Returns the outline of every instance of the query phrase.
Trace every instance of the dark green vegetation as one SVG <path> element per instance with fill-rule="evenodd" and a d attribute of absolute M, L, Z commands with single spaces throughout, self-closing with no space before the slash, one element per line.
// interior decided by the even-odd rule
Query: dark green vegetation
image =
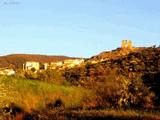
<path fill-rule="evenodd" d="M 118 49 L 114 51 L 101 54 L 90 59 L 86 61 L 83 65 L 73 68 L 67 68 L 64 70 L 51 70 L 49 69 L 45 71 L 34 73 L 32 71 L 24 72 L 19 70 L 15 77 L 1 77 L 1 87 L 7 89 L 4 91 L 12 91 L 7 94 L 11 99 L 4 97 L 1 108 L 6 110 L 7 109 L 12 110 L 12 112 L 2 112 L 3 118 L 12 117 L 17 120 L 24 119 L 40 119 L 44 120 L 55 119 L 64 119 L 66 120 L 71 119 L 75 120 L 80 119 L 85 119 L 83 120 L 92 119 L 96 120 L 99 119 L 118 119 L 153 120 L 160 119 L 159 113 L 160 107 L 160 48 L 152 47 L 147 48 L 136 48 L 136 50 L 124 50 Z M 99 61 L 99 62 L 92 64 L 91 61 L 94 60 Z M 14 110 L 15 106 L 21 112 Z M 101 61 L 101 59 L 107 58 L 107 59 Z M 13 87 L 9 87 L 10 84 Z"/>

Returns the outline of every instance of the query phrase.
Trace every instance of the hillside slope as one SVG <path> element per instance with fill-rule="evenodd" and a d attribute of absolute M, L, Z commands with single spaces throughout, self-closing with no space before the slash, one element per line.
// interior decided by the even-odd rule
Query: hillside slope
<path fill-rule="evenodd" d="M 114 50 L 110 51 L 105 51 L 101 53 L 90 58 L 89 61 L 95 60 L 95 61 L 103 59 L 103 60 L 112 59 L 117 59 L 123 56 L 125 56 L 132 52 L 139 52 L 145 49 L 145 47 L 135 47 L 131 49 L 123 48 L 118 48 Z"/>
<path fill-rule="evenodd" d="M 143 83 L 143 86 L 147 86 L 148 89 L 154 93 L 156 97 L 154 101 L 154 105 L 156 106 L 160 106 L 160 77 L 160 48 L 152 47 L 147 47 L 142 50 L 141 50 L 130 52 L 128 54 L 117 57 L 113 57 L 115 52 L 119 53 L 116 51 L 110 53 L 110 57 L 107 57 L 107 59 L 103 61 L 101 61 L 101 54 L 97 56 L 96 57 L 97 63 L 92 64 L 92 62 L 88 62 L 84 65 L 73 69 L 69 69 L 68 71 L 65 71 L 65 79 L 74 85 L 80 85 L 88 88 L 89 87 L 94 87 L 100 85 L 105 85 L 112 86 L 110 87 L 115 86 L 116 81 L 120 79 L 121 81 L 122 82 L 126 80 L 125 84 L 130 83 L 129 89 L 133 88 L 134 90 L 135 86 L 131 87 L 133 84 L 137 85 L 138 84 L 140 85 L 139 89 L 143 87 L 142 86 Z M 89 59 L 93 61 L 93 58 Z M 108 53 L 106 53 L 106 57 L 107 55 Z M 138 82 L 142 82 L 142 83 L 138 83 Z M 120 78 L 122 77 L 123 79 Z"/>

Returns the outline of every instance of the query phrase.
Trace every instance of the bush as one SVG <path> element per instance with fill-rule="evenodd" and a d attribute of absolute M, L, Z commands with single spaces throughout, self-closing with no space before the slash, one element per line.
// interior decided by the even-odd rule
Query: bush
<path fill-rule="evenodd" d="M 49 109 L 64 109 L 65 107 L 65 105 L 63 101 L 59 98 L 57 99 L 52 103 L 47 104 L 46 107 Z"/>
<path fill-rule="evenodd" d="M 63 84 L 65 80 L 63 76 L 62 75 L 62 71 L 55 70 L 49 69 L 48 69 L 44 71 L 41 71 L 37 73 L 38 79 L 46 82 L 59 84 Z"/>
<path fill-rule="evenodd" d="M 155 96 L 153 92 L 151 92 L 148 87 L 144 85 L 141 79 L 127 79 L 126 77 L 122 76 L 116 76 L 112 74 L 108 79 L 106 79 L 105 83 L 97 86 L 95 89 L 97 94 L 97 101 L 99 108 L 116 108 L 133 109 L 137 109 L 141 108 L 144 109 L 148 109 L 153 108 L 154 98 Z"/>
<path fill-rule="evenodd" d="M 145 84 L 144 85 L 142 80 L 137 78 L 138 79 L 127 79 L 126 77 L 122 76 L 121 75 L 118 79 L 119 82 L 120 80 L 121 87 L 121 91 L 120 89 L 121 95 L 119 99 L 118 103 L 120 107 L 131 108 L 135 108 L 137 109 L 142 108 L 146 109 L 153 108 L 154 97 L 155 97 L 154 93 L 149 90 Z"/>
<path fill-rule="evenodd" d="M 121 86 L 120 85 L 118 82 L 119 81 L 116 81 L 115 75 L 114 73 L 109 75 L 108 75 L 106 79 L 103 83 L 99 84 L 98 83 L 94 89 L 95 90 L 97 95 L 97 100 L 96 98 L 97 102 L 98 108 L 102 109 L 109 108 L 113 108 L 111 107 L 117 108 L 118 106 L 118 100 L 120 96 L 120 91 L 119 91 Z"/>
<path fill-rule="evenodd" d="M 38 79 L 37 73 L 36 73 L 32 71 L 25 71 L 25 74 L 24 75 L 26 79 Z"/>

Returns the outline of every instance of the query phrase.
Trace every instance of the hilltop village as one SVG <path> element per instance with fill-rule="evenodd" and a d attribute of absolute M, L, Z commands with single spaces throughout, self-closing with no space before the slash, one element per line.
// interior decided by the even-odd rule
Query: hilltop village
<path fill-rule="evenodd" d="M 35 72 L 49 69 L 59 69 L 72 68 L 76 66 L 78 66 L 84 63 L 84 59 L 67 59 L 67 60 L 55 62 L 42 63 L 34 61 L 27 61 L 27 62 L 23 64 L 23 71 L 31 71 Z M 16 71 L 11 68 L 7 67 L 8 68 L 1 68 L 0 71 L 0 75 L 6 75 L 8 76 L 16 74 Z"/>
<path fill-rule="evenodd" d="M 93 56 L 92 58 L 88 59 L 77 58 L 73 59 L 69 59 L 53 62 L 45 62 L 29 61 L 25 61 L 27 62 L 23 63 L 22 68 L 23 71 L 35 71 L 33 72 L 41 71 L 49 69 L 58 69 L 73 68 L 77 66 L 79 66 L 88 62 L 92 64 L 97 64 L 95 63 L 106 61 L 112 57 L 116 58 L 117 57 L 128 54 L 131 51 L 135 51 L 136 49 L 137 48 L 133 47 L 133 44 L 131 40 L 122 40 L 121 44 L 120 51 L 116 52 L 112 51 L 106 53 L 106 52 L 100 54 L 98 57 L 100 56 L 102 57 L 97 59 L 97 56 Z M 8 76 L 16 74 L 16 71 L 11 67 L 8 67 L 4 68 L 0 68 L 0 75 L 8 75 Z M 106 55 L 103 55 L 104 54 Z M 111 54 L 113 55 L 110 55 Z"/>
<path fill-rule="evenodd" d="M 24 64 L 23 65 L 23 70 L 30 70 L 35 69 L 35 71 L 41 70 L 54 69 L 58 69 L 71 68 L 82 65 L 85 61 L 85 59 L 67 59 L 67 60 L 55 62 L 45 63 L 41 63 L 33 61 L 28 61 Z M 125 53 L 125 51 L 133 50 L 133 48 L 132 41 L 130 40 L 122 40 L 121 47 L 122 48 L 124 53 Z M 103 59 L 103 58 L 99 60 L 90 60 L 86 61 L 89 62 L 93 64 L 107 60 L 108 58 Z"/>
<path fill-rule="evenodd" d="M 83 62 L 84 64 L 84 59 L 69 59 L 67 60 L 55 62 L 45 63 L 41 63 L 33 61 L 28 61 L 24 64 L 23 65 L 23 70 L 31 70 L 35 69 L 35 71 L 41 70 L 54 69 L 60 69 L 69 68 L 73 68 L 73 67 L 81 65 Z"/>

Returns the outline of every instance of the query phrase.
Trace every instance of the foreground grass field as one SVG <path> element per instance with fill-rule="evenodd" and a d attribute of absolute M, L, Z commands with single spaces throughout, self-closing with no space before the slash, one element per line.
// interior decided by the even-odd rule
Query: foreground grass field
<path fill-rule="evenodd" d="M 67 86 L 51 84 L 42 81 L 25 79 L 14 77 L 0 76 L 0 110 L 6 107 L 9 107 L 12 103 L 19 108 L 21 108 L 24 112 L 18 114 L 14 117 L 5 115 L 0 111 L 0 120 L 9 120 L 7 119 L 14 120 L 34 120 L 38 119 L 47 120 L 71 120 L 69 119 L 76 120 L 100 120 L 98 119 L 107 120 L 105 119 L 114 120 L 118 120 L 116 119 L 124 120 L 128 120 L 132 119 L 137 120 L 160 120 L 160 116 L 159 113 L 156 113 L 140 111 L 126 110 L 127 111 L 119 110 L 89 110 L 79 109 L 79 110 L 76 108 L 82 108 L 86 99 L 94 99 L 94 95 L 92 91 L 79 87 Z M 53 103 L 57 100 L 61 100 L 65 106 L 65 109 L 50 109 L 46 108 L 47 104 Z"/>
<path fill-rule="evenodd" d="M 33 110 L 40 110 L 44 108 L 45 108 L 46 104 L 51 103 L 58 99 L 63 100 L 61 101 L 65 104 L 65 108 L 74 108 L 80 106 L 83 101 L 83 98 L 88 94 L 90 94 L 90 91 L 87 90 L 79 87 L 75 87 L 59 85 L 51 84 L 39 81 L 33 80 L 29 80 L 20 78 L 12 77 L 1 76 L 0 79 L 0 106 L 1 108 L 9 106 L 12 103 L 21 108 L 25 111 L 30 112 Z"/>

